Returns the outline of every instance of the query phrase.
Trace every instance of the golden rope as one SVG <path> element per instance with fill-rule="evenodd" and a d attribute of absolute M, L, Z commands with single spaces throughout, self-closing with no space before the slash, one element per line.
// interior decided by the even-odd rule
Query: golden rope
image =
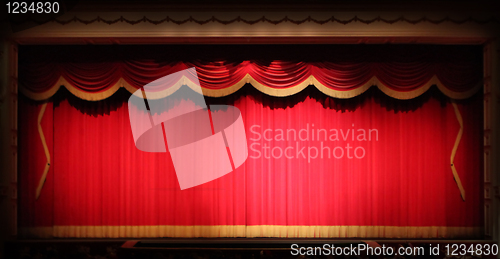
<path fill-rule="evenodd" d="M 38 116 L 38 125 L 37 123 L 38 130 L 42 144 L 46 156 L 47 162 L 44 169 L 43 173 L 39 181 L 36 191 L 36 199 L 38 199 L 40 195 L 41 191 L 46 179 L 46 177 L 50 167 L 50 154 L 45 139 L 41 125 L 41 121 L 43 117 L 47 104 L 48 103 L 44 103 L 42 106 Z"/>
<path fill-rule="evenodd" d="M 461 181 L 459 177 L 456 169 L 454 165 L 454 158 L 460 142 L 463 132 L 463 120 L 461 116 L 460 112 L 456 103 L 452 99 L 452 105 L 454 109 L 455 113 L 455 114 L 460 125 L 460 129 L 456 138 L 454 146 L 451 153 L 450 162 L 453 175 L 453 176 L 460 191 L 461 196 L 464 202 L 465 200 L 465 191 L 462 185 Z"/>

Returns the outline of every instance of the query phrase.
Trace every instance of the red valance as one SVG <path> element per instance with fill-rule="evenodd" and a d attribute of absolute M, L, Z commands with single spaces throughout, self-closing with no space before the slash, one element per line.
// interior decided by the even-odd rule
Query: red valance
<path fill-rule="evenodd" d="M 213 97 L 222 97 L 233 93 L 248 83 L 262 92 L 272 96 L 288 96 L 299 92 L 308 86 L 313 85 L 328 96 L 339 98 L 350 98 L 365 92 L 370 86 L 376 86 L 389 96 L 399 99 L 409 99 L 417 97 L 435 85 L 447 96 L 454 99 L 464 99 L 470 97 L 481 87 L 482 69 L 482 46 L 391 45 L 222 45 L 155 45 L 153 46 L 24 46 L 20 47 L 19 74 L 20 90 L 28 97 L 37 100 L 47 99 L 54 95 L 62 85 L 76 96 L 82 99 L 95 101 L 105 99 L 122 87 L 131 92 L 161 77 L 191 67 L 196 67 L 197 72 L 204 94 Z M 175 87 L 190 83 L 182 80 Z M 168 94 L 175 92 L 174 87 Z"/>

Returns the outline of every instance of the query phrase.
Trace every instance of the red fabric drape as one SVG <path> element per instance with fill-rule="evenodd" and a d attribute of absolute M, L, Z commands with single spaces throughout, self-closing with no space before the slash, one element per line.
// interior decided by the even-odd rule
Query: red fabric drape
<path fill-rule="evenodd" d="M 324 93 L 333 97 L 353 97 L 362 93 L 367 84 L 376 84 L 387 92 L 396 92 L 390 96 L 400 99 L 413 98 L 423 93 L 430 84 L 437 84 L 443 93 L 455 99 L 462 99 L 470 97 L 482 79 L 482 50 L 480 46 L 427 46 L 417 45 L 389 46 L 385 45 L 357 46 L 326 45 L 316 46 L 244 46 L 237 46 L 88 46 L 22 46 L 20 53 L 20 88 L 30 97 L 38 100 L 47 99 L 54 94 L 61 84 L 66 86 L 74 94 L 85 100 L 100 100 L 108 97 L 120 87 L 126 85 L 131 92 L 163 76 L 191 67 L 196 67 L 202 88 L 210 90 L 227 90 L 206 94 L 215 97 L 225 96 L 237 90 L 238 82 L 250 82 L 260 90 L 271 95 L 288 96 L 301 90 L 302 85 L 324 85 Z M 312 75 L 318 82 L 310 81 Z M 375 76 L 380 82 L 371 81 Z M 278 95 L 273 90 L 282 90 Z M 410 91 L 418 91 L 406 96 Z"/>
<path fill-rule="evenodd" d="M 129 95 L 125 90 L 102 102 L 86 102 L 64 93 L 56 97 L 47 109 L 42 125 L 49 142 L 53 141 L 51 152 L 53 159 L 50 172 L 39 200 L 35 201 L 34 189 L 43 166 L 44 155 L 39 146 L 38 132 L 34 126 L 40 106 L 24 98 L 20 98 L 20 158 L 30 158 L 31 163 L 20 163 L 20 228 L 63 226 L 211 226 L 230 225 L 247 226 L 246 236 L 266 236 L 255 226 L 322 226 L 483 227 L 482 198 L 482 116 L 482 100 L 479 94 L 470 99 L 458 102 L 458 107 L 464 122 L 464 132 L 455 159 L 455 165 L 467 194 L 467 199 L 463 202 L 450 170 L 450 154 L 460 127 L 449 99 L 436 91 L 431 91 L 412 101 L 401 101 L 390 98 L 375 89 L 353 99 L 341 100 L 327 97 L 312 87 L 289 98 L 270 97 L 247 87 L 237 94 L 222 98 L 207 98 L 208 103 L 221 103 L 233 105 L 240 109 L 246 130 L 249 152 L 248 160 L 237 170 L 211 182 L 181 191 L 178 184 L 169 153 L 148 153 L 139 151 L 134 145 L 129 123 L 126 101 Z M 295 129 L 297 133 L 306 128 L 326 129 L 330 139 L 332 129 L 341 130 L 376 129 L 378 136 L 371 134 L 372 141 L 352 140 L 350 134 L 345 141 L 339 131 L 339 140 L 302 140 L 296 139 L 280 140 L 279 130 Z M 311 158 L 308 162 L 307 153 L 310 147 L 345 148 L 349 143 L 352 153 L 357 146 L 365 150 L 364 158 L 348 158 L 347 152 L 341 159 L 323 157 Z M 278 149 L 285 151 L 288 146 L 294 149 L 287 154 L 293 158 L 278 157 Z M 264 146 L 269 146 L 275 157 L 265 158 Z M 61 236 L 93 236 L 85 232 L 61 234 Z M 320 229 L 311 236 L 324 237 Z M 374 237 L 390 237 L 390 234 L 378 233 Z M 453 237 L 453 234 L 439 233 L 443 237 Z M 296 154 L 302 147 L 305 155 Z M 464 234 L 460 237 L 473 237 L 473 234 Z M 410 237 L 426 237 L 421 233 Z M 290 233 L 283 236 L 293 236 L 298 233 Z M 225 236 L 221 232 L 212 235 Z"/>

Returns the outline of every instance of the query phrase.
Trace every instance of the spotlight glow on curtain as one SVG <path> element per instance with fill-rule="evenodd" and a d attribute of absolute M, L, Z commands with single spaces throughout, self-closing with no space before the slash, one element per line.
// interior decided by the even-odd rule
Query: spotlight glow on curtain
<path fill-rule="evenodd" d="M 35 201 L 35 190 L 45 162 L 45 157 L 37 128 L 37 120 L 43 104 L 22 97 L 19 104 L 20 154 L 20 165 L 20 234 L 24 236 L 89 237 L 335 237 L 470 238 L 481 236 L 483 223 L 482 200 L 482 117 L 482 99 L 480 94 L 456 104 L 464 120 L 464 132 L 454 162 L 467 194 L 467 200 L 462 200 L 450 168 L 450 155 L 460 126 L 451 103 L 438 91 L 430 91 L 411 101 L 395 100 L 374 89 L 356 98 L 345 100 L 331 98 L 310 87 L 296 95 L 285 98 L 271 97 L 247 87 L 232 96 L 207 99 L 208 104 L 223 103 L 237 106 L 242 113 L 249 147 L 249 159 L 234 172 L 206 184 L 180 191 L 169 153 L 148 153 L 139 151 L 134 145 L 128 118 L 127 101 L 129 92 L 121 91 L 104 101 L 94 102 L 83 101 L 62 91 L 48 103 L 41 122 L 52 161 L 40 198 Z M 324 154 L 314 156 L 313 147 Z"/>

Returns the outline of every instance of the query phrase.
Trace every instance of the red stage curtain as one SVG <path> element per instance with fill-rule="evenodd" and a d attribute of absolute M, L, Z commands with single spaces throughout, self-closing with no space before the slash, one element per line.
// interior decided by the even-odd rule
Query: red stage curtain
<path fill-rule="evenodd" d="M 45 156 L 41 146 L 36 124 L 42 104 L 20 97 L 20 160 L 20 173 L 20 234 L 25 235 L 68 237 L 157 237 L 161 236 L 208 237 L 238 236 L 319 237 L 387 237 L 418 238 L 422 237 L 471 238 L 482 236 L 483 217 L 482 194 L 482 115 L 482 96 L 478 94 L 456 104 L 464 121 L 464 131 L 454 162 L 466 193 L 465 202 L 461 197 L 450 168 L 450 157 L 460 126 L 450 100 L 435 89 L 409 101 L 395 100 L 375 89 L 349 100 L 331 98 L 310 87 L 296 95 L 285 98 L 271 97 L 246 87 L 234 95 L 207 99 L 208 104 L 221 103 L 233 105 L 241 109 L 249 147 L 249 159 L 235 171 L 208 183 L 181 191 L 178 184 L 169 153 L 148 153 L 139 151 L 134 145 L 128 118 L 127 100 L 130 94 L 123 90 L 104 101 L 92 102 L 81 100 L 63 91 L 49 100 L 41 125 L 47 140 L 52 159 L 49 173 L 39 199 L 35 200 L 34 190 L 44 165 Z M 297 139 L 279 140 L 279 130 L 295 129 L 297 133 L 306 128 L 327 130 L 338 129 L 340 140 Z M 366 151 L 363 158 L 349 158 L 347 152 L 341 159 L 330 157 L 306 159 L 309 147 L 340 147 L 346 152 L 348 143 L 353 149 L 360 147 Z M 370 142 L 347 137 L 344 141 L 340 131 L 377 129 Z M 292 146 L 293 159 L 257 157 L 257 150 L 263 152 L 264 144 L 274 149 L 274 156 Z"/>
<path fill-rule="evenodd" d="M 351 46 L 333 45 L 286 46 L 170 46 L 22 46 L 20 52 L 20 90 L 32 99 L 45 100 L 54 95 L 61 85 L 80 98 L 87 100 L 101 100 L 110 96 L 122 86 L 133 93 L 139 88 L 163 76 L 191 67 L 196 67 L 198 76 L 205 95 L 215 97 L 226 96 L 235 92 L 246 83 L 250 83 L 261 92 L 274 96 L 288 96 L 299 92 L 309 85 L 313 85 L 327 95 L 338 98 L 349 98 L 359 95 L 374 84 L 388 95 L 398 99 L 409 99 L 417 97 L 429 89 L 430 85 L 436 85 L 447 96 L 456 99 L 464 99 L 470 97 L 481 87 L 482 71 L 482 46 L 372 45 Z"/>

